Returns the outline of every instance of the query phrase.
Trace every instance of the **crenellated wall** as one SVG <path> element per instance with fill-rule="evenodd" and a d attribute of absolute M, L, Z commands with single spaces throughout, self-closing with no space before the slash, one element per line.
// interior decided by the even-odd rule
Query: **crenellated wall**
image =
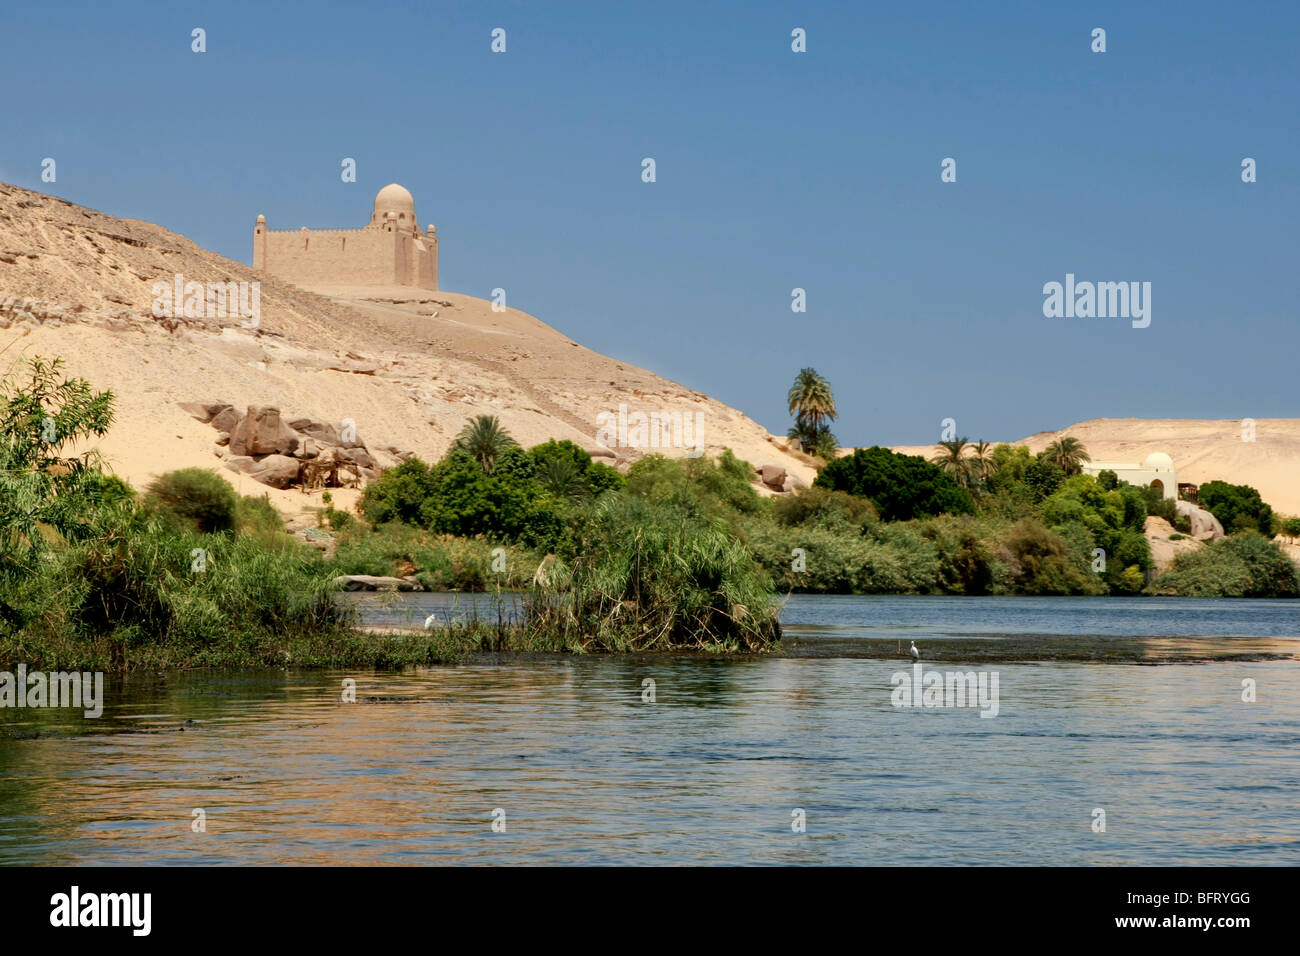
<path fill-rule="evenodd" d="M 437 290 L 437 236 L 404 231 L 389 223 L 357 229 L 330 229 L 270 230 L 260 218 L 254 229 L 253 266 L 301 285 L 402 285 Z"/>

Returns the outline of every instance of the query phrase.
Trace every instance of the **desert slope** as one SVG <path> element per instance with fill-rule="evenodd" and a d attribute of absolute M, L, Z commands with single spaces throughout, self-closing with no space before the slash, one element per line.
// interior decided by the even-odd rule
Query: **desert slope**
<path fill-rule="evenodd" d="M 1056 432 L 1042 432 L 1010 443 L 1039 452 L 1052 441 L 1067 434 L 1079 439 L 1093 459 L 1140 462 L 1153 451 L 1169 453 L 1176 465 L 1179 481 L 1199 484 L 1216 479 L 1253 486 L 1274 509 L 1286 515 L 1300 515 L 1300 419 L 1255 419 L 1255 441 L 1244 441 L 1241 420 L 1191 420 L 1126 418 L 1083 421 Z M 935 452 L 935 445 L 893 447 L 896 452 L 931 457 Z"/>
<path fill-rule="evenodd" d="M 324 289 L 316 294 L 203 249 L 184 237 L 143 221 L 111 217 L 47 195 L 0 183 L 0 345 L 8 365 L 22 353 L 64 358 L 70 371 L 117 395 L 117 425 L 98 446 L 115 470 L 138 487 L 165 470 L 194 465 L 217 468 L 212 429 L 191 418 L 177 403 L 200 401 L 279 405 L 285 414 L 355 422 L 358 433 L 384 466 L 399 460 L 387 451 L 411 451 L 431 461 L 442 454 L 469 417 L 494 413 L 525 446 L 560 437 L 598 451 L 596 416 L 626 404 L 631 412 L 702 413 L 702 445 L 710 455 L 727 446 L 752 464 L 776 463 L 806 482 L 815 474 L 805 461 L 782 451 L 759 424 L 729 406 L 642 369 L 591 351 L 523 311 L 493 312 L 489 302 L 461 294 L 404 288 Z M 152 285 L 180 273 L 189 282 L 261 282 L 261 325 L 245 329 L 239 318 L 154 318 Z M 277 504 L 291 510 L 306 498 L 300 491 L 270 492 Z M 223 471 L 246 494 L 268 490 L 246 477 Z M 632 447 L 609 449 L 623 465 L 643 453 Z"/>

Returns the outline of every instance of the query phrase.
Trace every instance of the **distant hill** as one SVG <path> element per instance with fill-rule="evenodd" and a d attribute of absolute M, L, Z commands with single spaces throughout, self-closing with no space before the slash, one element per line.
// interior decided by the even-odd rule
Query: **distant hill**
<path fill-rule="evenodd" d="M 1150 452 L 1161 451 L 1172 456 L 1180 482 L 1200 484 L 1215 479 L 1253 486 L 1275 510 L 1288 515 L 1300 515 L 1300 419 L 1255 419 L 1255 442 L 1242 441 L 1242 420 L 1125 419 L 1086 420 L 1055 432 L 1043 432 L 1012 442 L 1036 453 L 1057 438 L 1068 434 L 1079 439 L 1093 459 L 1141 462 Z M 934 445 L 893 447 L 893 451 L 930 457 L 936 450 Z"/>

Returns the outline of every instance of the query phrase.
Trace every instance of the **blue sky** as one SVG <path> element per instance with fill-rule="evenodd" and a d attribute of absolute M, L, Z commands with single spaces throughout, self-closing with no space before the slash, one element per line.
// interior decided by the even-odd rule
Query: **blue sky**
<path fill-rule="evenodd" d="M 1300 417 L 1296 275 L 1300 169 L 1300 4 L 1147 3 L 662 3 L 423 3 L 7 3 L 0 13 L 0 83 L 8 92 L 0 126 L 0 178 L 117 215 L 155 221 L 231 258 L 250 263 L 252 221 L 263 212 L 272 228 L 363 226 L 377 188 L 396 180 L 414 192 L 419 220 L 438 225 L 441 287 L 488 298 L 492 289 L 589 347 L 648 368 L 742 409 L 777 433 L 790 425 L 783 397 L 798 369 L 811 364 L 831 381 L 841 415 L 834 431 L 845 445 L 933 442 L 945 416 L 970 438 L 1007 440 L 1092 417 Z M 1070 272 L 1080 280 L 1152 282 L 1152 325 L 1136 330 L 1124 319 L 1045 319 L 1042 286 Z M 40 182 L 41 159 L 57 159 L 57 183 Z M 207 30 L 207 53 L 190 52 L 192 28 Z M 358 182 L 340 181 L 342 158 L 356 158 Z M 492 28 L 506 29 L 507 53 L 490 52 Z M 1106 29 L 1107 53 L 1090 52 L 1092 28 Z M 807 30 L 807 53 L 790 51 L 792 28 Z M 957 159 L 957 182 L 939 181 L 944 157 Z M 1242 158 L 1257 160 L 1258 182 L 1241 182 Z M 641 159 L 656 159 L 657 183 L 641 182 Z M 806 289 L 808 312 L 791 312 L 792 288 Z"/>

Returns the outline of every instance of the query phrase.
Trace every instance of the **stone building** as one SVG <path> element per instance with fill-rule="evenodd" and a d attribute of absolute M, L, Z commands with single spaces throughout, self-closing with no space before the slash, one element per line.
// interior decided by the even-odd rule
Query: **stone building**
<path fill-rule="evenodd" d="M 370 224 L 358 229 L 312 230 L 269 230 L 264 215 L 257 216 L 254 232 L 253 267 L 303 286 L 412 286 L 436 291 L 438 241 L 434 225 L 429 224 L 425 233 L 419 232 L 410 191 L 395 183 L 386 186 L 376 195 Z"/>

